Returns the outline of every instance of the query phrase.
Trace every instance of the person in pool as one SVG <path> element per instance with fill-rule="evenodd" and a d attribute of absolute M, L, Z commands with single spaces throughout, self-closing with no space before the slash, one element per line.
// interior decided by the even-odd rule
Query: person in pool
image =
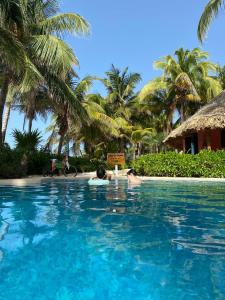
<path fill-rule="evenodd" d="M 100 179 L 103 180 L 111 180 L 111 174 L 108 174 L 104 168 L 103 167 L 99 167 L 96 172 L 96 177 L 92 178 L 94 180 Z"/>
<path fill-rule="evenodd" d="M 131 184 L 138 185 L 142 183 L 142 180 L 141 179 L 137 177 L 137 173 L 134 169 L 130 169 L 127 173 L 128 182 Z"/>

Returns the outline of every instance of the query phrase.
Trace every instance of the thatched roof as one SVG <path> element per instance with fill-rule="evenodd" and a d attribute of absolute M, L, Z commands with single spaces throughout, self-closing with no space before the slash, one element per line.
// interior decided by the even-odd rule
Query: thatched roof
<path fill-rule="evenodd" d="M 220 129 L 225 128 L 225 89 L 222 93 L 213 99 L 206 105 L 199 110 L 192 116 L 189 118 L 177 128 L 170 133 L 164 141 L 164 143 L 173 144 L 175 141 L 177 139 L 187 135 L 192 132 L 208 129 Z"/>

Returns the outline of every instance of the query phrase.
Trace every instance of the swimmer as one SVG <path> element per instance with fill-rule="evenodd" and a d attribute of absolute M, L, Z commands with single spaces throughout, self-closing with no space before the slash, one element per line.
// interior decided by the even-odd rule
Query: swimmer
<path fill-rule="evenodd" d="M 98 180 L 96 179 L 107 180 L 111 180 L 112 178 L 111 179 L 111 174 L 107 173 L 105 169 L 103 167 L 99 167 L 96 172 L 96 177 L 92 178 L 92 180 Z"/>
<path fill-rule="evenodd" d="M 131 184 L 138 185 L 142 183 L 142 180 L 141 179 L 137 177 L 137 173 L 134 169 L 130 169 L 127 173 L 128 182 Z"/>

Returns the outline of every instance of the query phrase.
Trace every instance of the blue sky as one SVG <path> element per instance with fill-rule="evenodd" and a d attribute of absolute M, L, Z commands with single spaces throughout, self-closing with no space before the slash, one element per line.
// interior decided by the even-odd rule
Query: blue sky
<path fill-rule="evenodd" d="M 210 54 L 210 60 L 221 64 L 225 64 L 225 45 L 224 41 L 225 33 L 225 11 L 221 12 L 219 16 L 212 24 L 208 33 L 208 37 L 202 46 L 199 43 L 197 37 L 197 26 L 199 18 L 208 0 L 191 0 L 187 1 L 177 0 L 163 0 L 159 1 L 145 0 L 61 0 L 61 11 L 66 12 L 74 12 L 78 13 L 87 19 L 91 25 L 91 35 L 85 38 L 67 37 L 67 40 L 76 53 L 80 63 L 80 67 L 77 71 L 80 77 L 88 75 L 94 75 L 99 77 L 103 77 L 105 72 L 109 69 L 112 63 L 119 68 L 129 67 L 130 71 L 140 73 L 142 77 L 142 81 L 139 85 L 140 88 L 151 79 L 155 77 L 159 74 L 152 66 L 154 61 L 167 54 L 173 54 L 175 50 L 181 47 L 190 49 L 200 46 Z M 11 136 L 12 128 L 22 129 L 23 117 L 14 111 L 11 115 L 7 136 L 7 140 L 12 146 L 12 138 Z M 46 125 L 40 120 L 34 123 L 34 128 L 37 128 L 43 132 Z M 93 91 L 96 92 L 104 93 L 104 88 L 98 83 L 93 86 Z"/>

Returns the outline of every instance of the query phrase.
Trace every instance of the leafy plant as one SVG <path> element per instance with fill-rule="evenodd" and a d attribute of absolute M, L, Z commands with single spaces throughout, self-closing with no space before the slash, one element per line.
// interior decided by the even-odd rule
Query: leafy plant
<path fill-rule="evenodd" d="M 5 147 L 0 150 L 0 178 L 19 178 L 25 175 L 22 167 L 20 163 L 21 158 L 21 154 L 16 151 L 17 150 L 12 150 L 8 147 Z"/>
<path fill-rule="evenodd" d="M 41 135 L 39 131 L 37 130 L 31 131 L 30 133 L 24 132 L 22 132 L 18 130 L 14 130 L 13 132 L 13 136 L 15 140 L 16 148 L 17 149 L 25 153 L 26 152 L 31 152 L 37 150 L 38 146 L 41 141 Z"/>
<path fill-rule="evenodd" d="M 137 159 L 132 163 L 132 167 L 135 168 L 140 175 L 151 176 L 157 176 L 180 177 L 207 177 L 214 178 L 212 177 L 225 178 L 225 150 L 215 152 L 203 151 L 196 155 L 186 154 L 180 154 L 173 152 L 169 152 L 156 154 L 152 154 L 144 155 Z"/>

